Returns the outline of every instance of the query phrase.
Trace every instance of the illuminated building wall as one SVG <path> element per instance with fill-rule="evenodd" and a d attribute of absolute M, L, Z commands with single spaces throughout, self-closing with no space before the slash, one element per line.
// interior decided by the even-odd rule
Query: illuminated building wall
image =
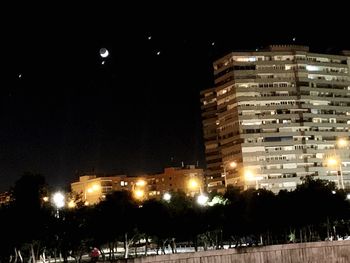
<path fill-rule="evenodd" d="M 96 175 L 85 175 L 79 177 L 79 181 L 71 184 L 72 193 L 80 195 L 86 205 L 93 205 L 104 199 L 106 195 L 114 191 L 130 191 L 135 199 L 142 201 L 150 198 L 161 199 L 166 192 L 172 192 L 183 191 L 186 195 L 193 196 L 204 190 L 204 179 L 203 170 L 192 166 L 177 168 L 165 168 L 163 173 L 157 174 L 134 177 L 124 175 L 106 176 L 99 177 Z"/>
<path fill-rule="evenodd" d="M 277 192 L 281 189 L 294 189 L 302 177 L 309 175 L 334 181 L 338 184 L 338 168 L 326 167 L 325 159 L 336 152 L 341 159 L 344 182 L 348 188 L 350 181 L 350 161 L 348 147 L 336 149 L 336 139 L 341 138 L 349 139 L 350 113 L 350 54 L 345 52 L 340 55 L 320 54 L 310 52 L 307 46 L 271 46 L 266 50 L 247 52 L 233 52 L 214 62 L 215 87 L 201 92 L 201 102 L 207 169 L 207 185 L 210 190 L 221 191 L 225 189 L 225 178 L 224 167 L 233 160 L 239 165 L 234 169 L 226 169 L 226 183 L 244 188 L 253 187 L 265 188 Z M 249 177 L 243 175 L 249 172 Z"/>

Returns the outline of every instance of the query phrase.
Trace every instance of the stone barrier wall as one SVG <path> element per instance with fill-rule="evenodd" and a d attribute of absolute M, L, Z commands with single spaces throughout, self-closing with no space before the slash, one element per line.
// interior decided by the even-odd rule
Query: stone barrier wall
<path fill-rule="evenodd" d="M 278 245 L 255 247 L 247 247 L 235 249 L 215 250 L 205 251 L 193 253 L 173 254 L 154 256 L 143 257 L 118 261 L 118 263 L 149 263 L 153 262 L 162 263 L 336 263 L 350 263 L 350 241 L 330 241 L 326 242 L 316 242 Z"/>

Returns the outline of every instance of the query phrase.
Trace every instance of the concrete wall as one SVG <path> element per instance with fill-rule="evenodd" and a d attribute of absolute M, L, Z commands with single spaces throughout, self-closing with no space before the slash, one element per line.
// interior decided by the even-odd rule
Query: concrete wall
<path fill-rule="evenodd" d="M 329 242 L 320 242 L 293 244 L 267 246 L 263 247 L 256 247 L 235 249 L 221 250 L 206 251 L 194 253 L 174 254 L 156 256 L 142 257 L 134 259 L 122 260 L 118 261 L 118 263 L 126 262 L 131 263 L 152 263 L 150 262 L 167 263 L 327 263 L 350 263 L 350 241 L 331 241 Z"/>

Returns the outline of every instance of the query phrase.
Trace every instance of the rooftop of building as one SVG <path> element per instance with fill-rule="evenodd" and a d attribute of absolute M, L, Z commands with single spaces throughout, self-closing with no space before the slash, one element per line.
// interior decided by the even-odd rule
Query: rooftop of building
<path fill-rule="evenodd" d="M 186 170 L 203 170 L 203 169 L 195 165 L 182 165 L 184 166 L 176 167 L 166 167 L 162 172 L 150 174 L 144 174 L 137 176 L 128 176 L 124 174 L 114 174 L 90 173 L 80 174 L 79 177 L 79 181 L 73 182 L 73 184 L 75 184 L 92 180 L 98 180 L 101 178 L 115 177 L 126 178 L 130 178 L 130 179 L 150 176 L 154 176 L 163 174 L 167 174 L 181 171 Z"/>
<path fill-rule="evenodd" d="M 345 58 L 350 56 L 350 50 L 340 50 L 332 48 L 324 50 L 319 50 L 321 49 L 316 50 L 310 49 L 310 47 L 305 45 L 287 44 L 281 44 L 279 45 L 269 45 L 265 47 L 256 49 L 234 50 L 230 52 L 223 56 L 222 56 L 215 60 L 214 64 L 218 63 L 225 59 L 230 57 L 233 55 L 253 55 L 257 54 L 262 55 L 273 52 L 279 53 L 280 52 L 287 53 L 291 52 L 292 53 L 297 52 L 313 54 L 323 56 L 330 56 L 334 57 Z"/>

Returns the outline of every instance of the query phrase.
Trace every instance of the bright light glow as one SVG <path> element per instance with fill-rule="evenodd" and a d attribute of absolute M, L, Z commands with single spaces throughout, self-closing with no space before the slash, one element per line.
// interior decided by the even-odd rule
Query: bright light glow
<path fill-rule="evenodd" d="M 216 196 L 209 202 L 208 203 L 209 206 L 213 206 L 219 204 L 224 205 L 226 204 L 228 200 L 223 198 L 224 197 L 218 196 Z"/>
<path fill-rule="evenodd" d="M 60 208 L 64 207 L 64 204 L 65 198 L 63 194 L 59 192 L 58 192 L 54 194 L 53 197 L 53 201 L 54 205 L 58 208 Z"/>
<path fill-rule="evenodd" d="M 244 172 L 244 177 L 246 181 L 252 181 L 256 180 L 256 179 L 253 172 L 249 170 L 248 170 Z"/>
<path fill-rule="evenodd" d="M 256 61 L 256 57 L 239 57 L 235 59 L 237 60 L 235 61 L 242 62 L 252 62 Z"/>
<path fill-rule="evenodd" d="M 101 48 L 100 51 L 100 55 L 103 59 L 104 58 L 108 57 L 109 53 L 109 51 L 105 48 Z"/>
<path fill-rule="evenodd" d="M 164 193 L 163 198 L 163 200 L 168 201 L 170 201 L 171 197 L 172 196 L 168 193 Z"/>
<path fill-rule="evenodd" d="M 320 71 L 320 68 L 316 66 L 311 65 L 307 65 L 306 67 L 307 71 Z"/>
<path fill-rule="evenodd" d="M 237 167 L 237 163 L 236 162 L 232 162 L 229 164 L 231 168 L 236 168 Z"/>
<path fill-rule="evenodd" d="M 203 194 L 199 195 L 197 198 L 197 202 L 198 204 L 203 206 L 206 205 L 206 204 L 208 200 L 208 196 L 207 196 Z"/>
<path fill-rule="evenodd" d="M 43 196 L 43 201 L 46 202 L 50 201 L 49 200 L 49 199 L 46 195 L 44 198 Z"/>
<path fill-rule="evenodd" d="M 333 189 L 332 194 L 336 194 L 336 190 L 335 192 Z"/>
<path fill-rule="evenodd" d="M 161 52 L 159 51 L 155 54 L 160 55 Z"/>
<path fill-rule="evenodd" d="M 88 206 L 89 204 L 88 200 L 87 202 L 86 200 L 84 203 L 85 206 Z"/>
<path fill-rule="evenodd" d="M 134 193 L 135 198 L 140 199 L 142 199 L 144 195 L 144 191 L 142 190 L 136 190 Z"/>
<path fill-rule="evenodd" d="M 136 186 L 143 187 L 146 185 L 146 181 L 144 180 L 139 180 L 136 182 Z"/>
<path fill-rule="evenodd" d="M 97 184 L 94 184 L 92 187 L 93 192 L 94 191 L 98 191 L 100 188 L 101 187 Z"/>
<path fill-rule="evenodd" d="M 93 191 L 93 189 L 92 188 L 88 188 L 87 191 L 88 193 L 92 193 Z"/>
<path fill-rule="evenodd" d="M 193 179 L 190 179 L 188 184 L 189 188 L 194 189 L 198 188 L 199 186 L 198 181 L 196 179 L 192 178 Z"/>
<path fill-rule="evenodd" d="M 337 143 L 338 147 L 347 147 L 349 143 L 349 141 L 348 140 L 344 138 L 341 138 L 337 140 Z"/>
<path fill-rule="evenodd" d="M 328 166 L 334 166 L 338 165 L 338 161 L 336 159 L 332 158 L 328 159 L 327 162 Z"/>
<path fill-rule="evenodd" d="M 69 200 L 68 207 L 71 208 L 75 208 L 76 207 L 76 203 L 72 200 L 70 202 Z"/>
<path fill-rule="evenodd" d="M 350 194 L 347 194 L 346 199 L 350 200 Z"/>

